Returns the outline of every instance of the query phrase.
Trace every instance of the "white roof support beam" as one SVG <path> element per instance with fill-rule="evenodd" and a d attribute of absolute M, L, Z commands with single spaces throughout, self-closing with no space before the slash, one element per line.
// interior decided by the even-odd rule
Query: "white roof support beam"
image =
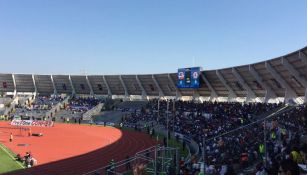
<path fill-rule="evenodd" d="M 109 86 L 107 81 L 106 80 L 105 76 L 103 76 L 103 80 L 107 88 L 108 92 L 108 96 L 111 97 L 112 97 L 112 92 Z"/>
<path fill-rule="evenodd" d="M 145 99 L 147 98 L 147 93 L 142 84 L 141 85 L 141 81 L 139 79 L 137 74 L 136 76 L 136 80 L 142 92 L 142 98 Z"/>
<path fill-rule="evenodd" d="M 270 72 L 273 77 L 282 85 L 282 87 L 286 89 L 285 98 L 284 98 L 286 103 L 289 102 L 290 99 L 293 99 L 297 97 L 297 94 L 295 92 L 288 84 L 276 71 L 270 64 L 270 63 L 266 61 L 265 64 L 266 69 Z"/>
<path fill-rule="evenodd" d="M 306 54 L 302 51 L 299 51 L 299 57 L 304 64 L 307 65 L 307 58 Z"/>
<path fill-rule="evenodd" d="M 307 56 L 303 51 L 299 51 L 299 57 L 304 64 L 307 65 Z M 304 103 L 307 103 L 307 88 L 305 85 L 306 90 L 305 91 Z"/>
<path fill-rule="evenodd" d="M 16 83 L 15 76 L 13 73 L 12 76 L 14 87 L 14 99 L 16 97 L 17 93 L 17 88 Z"/>
<path fill-rule="evenodd" d="M 89 80 L 87 74 L 86 77 L 86 81 L 90 90 L 90 95 L 93 96 L 95 95 L 92 87 Z"/>
<path fill-rule="evenodd" d="M 159 91 L 159 97 L 161 97 L 159 98 L 164 97 L 164 93 L 160 87 L 154 75 L 152 73 L 152 78 L 155 84 Z"/>
<path fill-rule="evenodd" d="M 294 68 L 288 61 L 288 60 L 283 57 L 281 60 L 282 63 L 290 73 L 292 75 L 305 87 L 307 87 L 307 82 L 304 77 L 302 77 L 298 71 L 294 69 Z"/>
<path fill-rule="evenodd" d="M 233 90 L 227 83 L 224 78 L 218 70 L 216 70 L 216 75 L 217 75 L 219 79 L 222 83 L 227 89 L 229 92 L 228 101 L 233 101 L 236 97 L 237 99 L 237 96 Z"/>
<path fill-rule="evenodd" d="M 256 80 L 266 91 L 266 93 L 264 101 L 265 102 L 267 103 L 270 98 L 275 98 L 278 96 L 275 93 L 268 84 L 265 83 L 262 78 L 257 72 L 252 65 L 249 65 L 249 71 L 251 74 Z"/>
<path fill-rule="evenodd" d="M 295 77 L 304 87 L 306 89 L 304 98 L 304 102 L 307 102 L 307 83 L 306 79 L 302 76 L 300 74 L 297 70 L 295 70 L 293 66 L 288 62 L 288 60 L 283 57 L 281 60 L 283 65 L 284 66 L 285 66 L 288 71 L 289 71 L 291 75 Z"/>
<path fill-rule="evenodd" d="M 54 91 L 54 95 L 57 95 L 57 92 L 55 84 L 53 77 L 53 75 L 50 76 L 51 79 Z"/>
<path fill-rule="evenodd" d="M 212 86 L 210 82 L 208 80 L 203 74 L 202 72 L 200 75 L 202 79 L 208 87 L 210 91 L 211 95 L 210 93 L 210 100 L 213 100 L 218 97 L 218 96 L 215 90 Z"/>
<path fill-rule="evenodd" d="M 129 96 L 129 94 L 126 86 L 124 81 L 123 80 L 121 75 L 119 75 L 119 78 L 122 85 L 124 89 L 125 93 L 125 98 L 127 99 Z"/>
<path fill-rule="evenodd" d="M 35 92 L 34 92 L 36 96 L 38 92 L 37 89 L 35 78 L 34 76 L 36 75 L 32 74 L 32 78 L 34 86 Z"/>
<path fill-rule="evenodd" d="M 170 84 L 173 84 L 176 90 L 176 99 L 180 99 L 182 96 L 181 92 L 179 90 L 171 77 L 169 73 L 167 76 L 168 76 L 168 80 L 172 83 Z"/>
<path fill-rule="evenodd" d="M 69 80 L 72 90 L 72 95 L 73 97 L 76 93 L 75 89 L 73 85 L 73 83 L 71 79 L 71 75 L 69 75 Z"/>
<path fill-rule="evenodd" d="M 193 100 L 199 101 L 200 99 L 200 95 L 197 89 L 193 89 Z"/>
<path fill-rule="evenodd" d="M 239 82 L 247 92 L 246 102 L 251 102 L 257 98 L 257 97 L 250 87 L 249 86 L 242 77 L 237 71 L 235 68 L 232 68 L 232 72 L 233 74 Z"/>

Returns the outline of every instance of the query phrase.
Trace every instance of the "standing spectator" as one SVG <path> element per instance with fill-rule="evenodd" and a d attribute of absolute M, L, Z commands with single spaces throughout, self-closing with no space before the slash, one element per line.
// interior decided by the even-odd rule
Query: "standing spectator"
<path fill-rule="evenodd" d="M 145 175 L 146 173 L 146 165 L 142 164 L 138 164 L 134 166 L 133 171 L 133 175 Z"/>
<path fill-rule="evenodd" d="M 11 132 L 10 135 L 9 141 L 12 142 L 13 140 L 13 134 Z"/>
<path fill-rule="evenodd" d="M 163 139 L 163 142 L 164 146 L 167 146 L 167 140 L 165 136 Z"/>
<path fill-rule="evenodd" d="M 110 162 L 110 166 L 108 174 L 112 175 L 114 173 L 115 169 L 115 162 L 113 158 Z"/>
<path fill-rule="evenodd" d="M 32 128 L 29 128 L 28 133 L 29 138 L 32 134 L 31 129 Z"/>
<path fill-rule="evenodd" d="M 150 136 L 152 139 L 153 133 L 153 129 L 150 129 Z"/>
<path fill-rule="evenodd" d="M 130 170 L 131 168 L 131 164 L 129 159 L 131 158 L 128 156 L 126 156 L 126 160 L 128 161 L 126 165 L 126 170 Z"/>
<path fill-rule="evenodd" d="M 297 147 L 293 147 L 293 148 L 290 154 L 290 158 L 295 162 L 298 163 L 302 163 L 303 161 L 303 160 L 300 153 L 299 152 L 298 148 Z"/>

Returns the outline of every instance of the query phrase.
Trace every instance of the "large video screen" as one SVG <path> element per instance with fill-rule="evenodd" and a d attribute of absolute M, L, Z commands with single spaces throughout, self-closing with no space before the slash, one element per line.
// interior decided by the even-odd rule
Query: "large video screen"
<path fill-rule="evenodd" d="M 182 68 L 178 69 L 178 78 L 177 87 L 180 88 L 200 88 L 200 83 L 199 79 L 201 70 L 200 67 L 193 67 L 191 68 Z"/>

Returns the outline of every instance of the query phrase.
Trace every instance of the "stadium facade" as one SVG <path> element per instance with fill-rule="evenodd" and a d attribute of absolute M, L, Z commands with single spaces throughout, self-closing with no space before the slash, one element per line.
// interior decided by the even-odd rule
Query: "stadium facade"
<path fill-rule="evenodd" d="M 164 98 L 191 99 L 225 101 L 266 102 L 291 102 L 302 103 L 307 102 L 307 47 L 306 47 L 291 53 L 280 57 L 257 63 L 216 70 L 202 71 L 201 78 L 201 87 L 198 89 L 178 89 L 176 84 L 177 82 L 177 73 L 141 75 L 45 75 L 23 74 L 12 74 L 4 73 L 0 74 L 0 92 L 3 94 L 38 94 L 42 95 L 59 94 L 98 95 L 107 96 L 115 98 L 136 99 L 142 99 L 160 97 Z"/>

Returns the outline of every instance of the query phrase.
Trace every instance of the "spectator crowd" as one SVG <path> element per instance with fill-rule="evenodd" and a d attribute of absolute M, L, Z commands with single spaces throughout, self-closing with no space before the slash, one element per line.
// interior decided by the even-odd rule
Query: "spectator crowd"
<path fill-rule="evenodd" d="M 38 96 L 34 99 L 36 100 L 31 104 L 32 107 L 30 108 L 34 109 L 38 109 L 49 110 L 54 106 L 65 99 L 60 96 Z"/>
<path fill-rule="evenodd" d="M 306 164 L 306 146 L 301 141 L 300 136 L 307 127 L 307 110 L 306 105 L 302 105 L 294 107 L 288 107 L 283 111 L 269 117 L 268 115 L 282 108 L 284 104 L 253 103 L 221 102 L 209 102 L 197 103 L 189 101 L 173 101 L 153 100 L 148 103 L 146 107 L 139 111 L 131 112 L 122 119 L 124 126 L 130 126 L 139 127 L 146 126 L 161 125 L 170 131 L 181 134 L 196 141 L 199 147 L 199 153 L 195 159 L 181 168 L 181 174 L 197 174 L 201 173 L 210 174 L 239 174 L 239 172 L 253 172 L 259 174 L 278 174 L 278 172 L 291 172 L 295 174 L 300 171 L 304 171 L 304 166 L 299 164 Z M 198 162 L 204 159 L 205 165 L 201 166 Z"/>
<path fill-rule="evenodd" d="M 85 97 L 87 98 L 79 97 L 74 97 L 70 99 L 68 105 L 65 106 L 65 109 L 68 110 L 78 112 L 85 112 L 91 109 L 100 103 L 104 101 L 101 99 L 96 98 L 92 97 Z"/>

